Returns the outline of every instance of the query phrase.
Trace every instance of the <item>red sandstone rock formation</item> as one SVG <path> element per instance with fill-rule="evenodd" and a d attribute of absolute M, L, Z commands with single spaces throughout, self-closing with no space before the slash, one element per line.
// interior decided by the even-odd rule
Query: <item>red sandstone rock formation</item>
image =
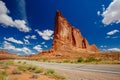
<path fill-rule="evenodd" d="M 58 11 L 56 12 L 55 21 L 54 35 L 52 47 L 50 50 L 44 51 L 41 53 L 39 54 L 44 55 L 46 53 L 52 53 L 59 54 L 60 51 L 64 51 L 64 54 L 69 51 L 69 52 L 73 51 L 84 52 L 99 52 L 98 47 L 97 49 L 96 45 L 89 45 L 88 41 L 82 36 L 81 32 L 70 24 L 62 15 L 60 11 Z"/>
<path fill-rule="evenodd" d="M 99 51 L 95 45 L 93 46 L 91 46 L 89 45 L 87 40 L 82 36 L 80 31 L 74 27 L 72 26 L 71 25 L 62 15 L 61 12 L 57 11 L 56 13 L 55 22 L 54 37 L 53 40 L 52 49 L 56 51 L 57 50 L 63 50 L 67 49 L 67 48 L 72 50 L 74 48 L 81 49 L 85 49 L 95 52 Z"/>

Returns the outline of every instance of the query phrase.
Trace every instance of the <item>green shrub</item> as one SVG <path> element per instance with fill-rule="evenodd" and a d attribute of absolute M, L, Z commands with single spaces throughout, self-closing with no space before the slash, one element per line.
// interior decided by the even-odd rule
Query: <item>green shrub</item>
<path fill-rule="evenodd" d="M 44 74 L 52 77 L 56 79 L 60 79 L 61 80 L 65 79 L 65 77 L 58 74 L 53 70 L 52 69 L 48 69 Z"/>
<path fill-rule="evenodd" d="M 26 64 L 28 62 L 23 62 L 23 64 Z"/>
<path fill-rule="evenodd" d="M 82 57 L 79 57 L 77 60 L 77 62 L 83 62 L 84 61 Z"/>
<path fill-rule="evenodd" d="M 24 66 L 20 65 L 18 66 L 18 70 L 22 71 L 26 71 L 27 70 L 27 66 L 22 65 Z"/>
<path fill-rule="evenodd" d="M 69 60 L 65 60 L 62 62 L 67 63 L 72 62 Z"/>
<path fill-rule="evenodd" d="M 21 61 L 18 61 L 18 63 L 21 63 Z"/>
<path fill-rule="evenodd" d="M 46 62 L 48 60 L 45 58 L 44 57 L 43 62 Z"/>
<path fill-rule="evenodd" d="M 0 71 L 0 75 L 7 75 L 7 74 L 6 70 L 2 70 L 4 71 Z"/>
<path fill-rule="evenodd" d="M 34 70 L 38 67 L 32 65 L 28 65 L 27 68 L 27 70 Z"/>
<path fill-rule="evenodd" d="M 87 62 L 93 62 L 98 60 L 93 57 L 88 57 L 86 61 Z"/>
<path fill-rule="evenodd" d="M 37 68 L 33 71 L 36 73 L 42 73 L 43 71 L 43 69 Z"/>
<path fill-rule="evenodd" d="M 2 75 L 0 75 L 0 80 L 10 80 L 8 76 Z"/>
<path fill-rule="evenodd" d="M 0 71 L 0 80 L 9 80 L 9 77 L 7 77 L 7 73 L 6 70 L 2 70 L 4 71 Z"/>
<path fill-rule="evenodd" d="M 52 69 L 48 69 L 44 74 L 46 75 L 50 75 L 55 73 L 56 72 Z"/>
<path fill-rule="evenodd" d="M 32 71 L 36 69 L 38 67 L 31 65 L 26 66 L 27 68 L 27 70 L 32 70 Z"/>
<path fill-rule="evenodd" d="M 56 74 L 54 74 L 51 76 L 59 80 L 60 78 L 60 80 L 64 80 L 65 78 L 65 77 L 61 75 L 54 73 Z"/>

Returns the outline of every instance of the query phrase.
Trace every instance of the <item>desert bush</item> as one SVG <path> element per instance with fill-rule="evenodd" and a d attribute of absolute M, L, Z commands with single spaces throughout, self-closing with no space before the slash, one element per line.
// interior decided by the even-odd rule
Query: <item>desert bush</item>
<path fill-rule="evenodd" d="M 15 70 L 12 70 L 12 74 L 21 74 L 21 71 L 17 69 L 13 69 Z"/>
<path fill-rule="evenodd" d="M 42 67 L 41 69 L 39 68 L 37 68 L 33 71 L 36 73 L 42 73 L 43 71 Z"/>
<path fill-rule="evenodd" d="M 7 74 L 6 70 L 2 70 L 1 72 L 0 70 L 0 75 L 7 75 Z"/>
<path fill-rule="evenodd" d="M 45 58 L 44 57 L 43 62 L 46 62 L 48 60 Z"/>
<path fill-rule="evenodd" d="M 18 63 L 21 63 L 21 61 L 18 61 Z"/>
<path fill-rule="evenodd" d="M 44 74 L 46 75 L 50 75 L 55 73 L 56 72 L 52 69 L 48 69 Z"/>
<path fill-rule="evenodd" d="M 29 70 L 28 69 L 28 67 L 24 65 L 19 65 L 18 68 L 18 70 L 23 71 Z"/>
<path fill-rule="evenodd" d="M 65 78 L 65 77 L 56 73 L 51 76 L 54 78 L 60 80 L 64 80 Z"/>
<path fill-rule="evenodd" d="M 38 67 L 32 65 L 28 65 L 27 68 L 27 70 L 34 70 Z"/>
<path fill-rule="evenodd" d="M 86 61 L 87 62 L 93 62 L 98 60 L 93 57 L 88 57 Z"/>
<path fill-rule="evenodd" d="M 68 60 L 64 60 L 63 62 L 66 63 L 70 63 L 72 61 Z"/>
<path fill-rule="evenodd" d="M 56 79 L 62 80 L 66 78 L 65 77 L 58 74 L 52 69 L 48 69 L 44 74 L 48 76 L 52 77 Z"/>
<path fill-rule="evenodd" d="M 84 61 L 82 57 L 79 57 L 77 60 L 77 62 L 83 62 Z"/>
<path fill-rule="evenodd" d="M 0 71 L 0 80 L 9 80 L 9 78 L 8 78 L 6 70 L 2 70 L 4 71 Z"/>
<path fill-rule="evenodd" d="M 23 64 L 26 64 L 28 62 L 23 62 Z"/>
<path fill-rule="evenodd" d="M 0 80 L 10 80 L 8 76 L 2 75 L 0 75 Z"/>

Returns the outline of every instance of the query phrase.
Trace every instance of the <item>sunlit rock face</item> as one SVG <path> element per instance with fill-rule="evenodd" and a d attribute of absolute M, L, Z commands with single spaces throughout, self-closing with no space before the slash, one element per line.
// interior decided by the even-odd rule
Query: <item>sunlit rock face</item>
<path fill-rule="evenodd" d="M 80 31 L 71 25 L 62 15 L 60 11 L 57 11 L 56 13 L 55 22 L 54 37 L 52 47 L 53 50 L 66 50 L 71 49 L 71 50 L 76 48 L 77 49 L 84 49 L 95 52 L 99 51 L 95 45 L 93 46 L 91 46 L 89 45 L 87 40 L 82 36 Z"/>
<path fill-rule="evenodd" d="M 52 59 L 55 58 L 59 56 L 61 56 L 61 58 L 70 58 L 70 56 L 74 57 L 75 56 L 71 56 L 75 53 L 74 52 L 83 53 L 90 53 L 99 52 L 98 47 L 97 49 L 96 45 L 89 45 L 88 41 L 82 36 L 81 32 L 70 24 L 62 15 L 60 11 L 56 11 L 55 21 L 54 30 L 54 36 L 52 46 L 50 50 L 47 50 L 43 51 L 39 54 L 37 54 L 42 56 L 40 57 L 47 57 Z M 82 55 L 80 54 L 75 54 L 76 56 L 76 57 Z"/>

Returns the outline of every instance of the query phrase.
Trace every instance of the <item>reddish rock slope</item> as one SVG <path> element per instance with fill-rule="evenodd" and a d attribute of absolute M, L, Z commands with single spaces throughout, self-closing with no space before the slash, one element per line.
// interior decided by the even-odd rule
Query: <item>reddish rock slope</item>
<path fill-rule="evenodd" d="M 5 51 L 6 50 L 0 50 L 0 60 L 7 59 L 12 59 L 17 58 L 17 55 L 15 54 L 10 53 Z"/>

